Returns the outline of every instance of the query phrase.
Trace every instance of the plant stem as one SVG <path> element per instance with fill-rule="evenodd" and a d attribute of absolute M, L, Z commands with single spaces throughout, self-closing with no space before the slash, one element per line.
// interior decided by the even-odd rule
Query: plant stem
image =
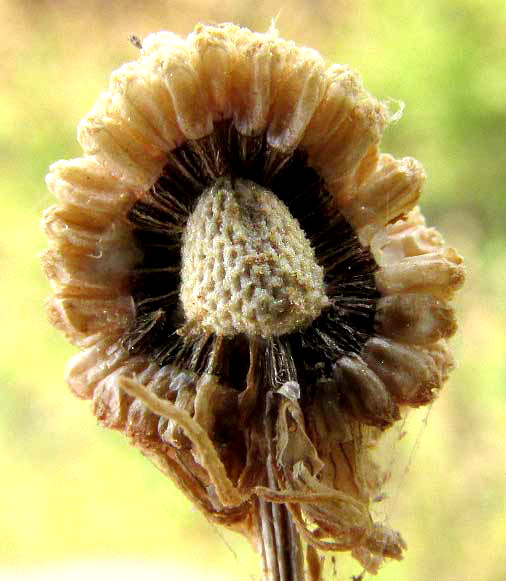
<path fill-rule="evenodd" d="M 298 532 L 288 509 L 285 505 L 272 503 L 262 500 L 258 500 L 258 513 L 260 525 L 264 574 L 264 581 L 304 581 L 305 577 L 302 544 Z M 271 482 L 267 483 L 272 486 Z"/>
<path fill-rule="evenodd" d="M 264 581 L 305 581 L 303 550 L 301 539 L 288 507 L 283 504 L 272 503 L 259 498 L 258 503 L 259 529 L 261 534 Z M 267 446 L 265 462 L 266 470 L 266 485 L 272 489 L 277 489 L 278 486 L 274 471 L 275 453 L 273 444 L 275 436 L 273 412 L 276 406 L 273 404 L 272 393 L 267 394 L 264 428 Z"/>

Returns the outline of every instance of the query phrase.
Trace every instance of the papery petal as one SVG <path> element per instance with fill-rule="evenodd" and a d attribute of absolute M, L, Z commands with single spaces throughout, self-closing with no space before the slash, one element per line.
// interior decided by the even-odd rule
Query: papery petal
<path fill-rule="evenodd" d="M 323 95 L 322 79 L 324 68 L 324 61 L 317 52 L 310 49 L 299 49 L 290 43 L 276 45 L 272 78 L 273 103 L 270 115 L 270 121 L 267 133 L 267 140 L 270 145 L 282 151 L 291 151 L 297 146 L 311 118 Z"/>
<path fill-rule="evenodd" d="M 129 409 L 133 399 L 118 387 L 118 378 L 125 376 L 129 377 L 144 369 L 147 364 L 144 358 L 128 358 L 124 364 L 109 372 L 104 378 L 97 382 L 93 392 L 93 412 L 102 425 L 111 429 L 124 429 L 127 421 Z"/>
<path fill-rule="evenodd" d="M 376 274 L 376 282 L 378 290 L 385 295 L 412 292 L 420 292 L 426 294 L 432 294 L 441 298 L 449 297 L 464 284 L 465 273 L 461 258 L 452 248 L 445 248 L 441 251 L 403 258 L 399 262 L 384 265 L 380 267 Z"/>
<path fill-rule="evenodd" d="M 139 187 L 145 189 L 149 188 L 159 176 L 166 161 L 166 153 L 158 146 L 149 142 L 143 134 L 126 120 L 119 116 L 119 111 L 122 107 L 117 102 L 123 98 L 116 94 L 103 92 L 94 108 L 80 123 L 78 127 L 78 140 L 86 154 L 95 156 L 99 162 L 122 179 Z M 142 119 L 137 115 L 140 125 Z"/>
<path fill-rule="evenodd" d="M 62 251 L 67 247 L 71 249 L 80 250 L 84 253 L 94 253 L 98 245 L 100 238 L 104 232 L 104 227 L 99 221 L 93 222 L 91 218 L 87 220 L 75 206 L 63 205 L 55 205 L 45 210 L 42 219 L 42 226 L 50 241 L 59 247 Z"/>
<path fill-rule="evenodd" d="M 112 73 L 108 90 L 113 97 L 110 107 L 110 114 L 126 119 L 135 131 L 142 135 L 146 141 L 166 152 L 181 144 L 185 138 L 179 127 L 171 97 L 166 85 L 161 78 L 140 62 L 129 62 Z"/>
<path fill-rule="evenodd" d="M 121 223 L 115 222 L 99 237 L 95 248 L 89 249 L 81 244 L 72 245 L 68 242 L 82 242 L 76 235 L 72 241 L 67 238 L 61 239 L 42 255 L 42 260 L 47 276 L 54 282 L 62 286 L 80 284 L 88 288 L 107 287 L 120 291 L 125 283 L 133 266 L 138 263 L 141 255 L 132 238 L 128 229 Z"/>
<path fill-rule="evenodd" d="M 374 337 L 369 339 L 362 351 L 362 357 L 372 371 L 380 377 L 397 403 L 415 406 L 427 404 L 435 398 L 439 389 L 447 378 L 449 372 L 453 366 L 453 360 L 444 341 L 438 342 L 427 349 L 399 344 L 390 339 Z"/>
<path fill-rule="evenodd" d="M 359 75 L 344 65 L 333 65 L 323 72 L 322 85 L 325 91 L 321 101 L 307 126 L 301 142 L 302 147 L 309 148 L 324 145 L 329 141 L 334 131 L 343 121 L 357 103 L 363 93 L 363 89 Z"/>
<path fill-rule="evenodd" d="M 200 81 L 200 85 L 207 102 L 206 106 L 213 114 L 213 120 L 218 121 L 230 118 L 233 112 L 233 93 L 232 88 L 233 74 L 239 57 L 234 37 L 240 32 L 240 28 L 234 25 L 228 24 L 220 26 L 209 26 L 197 25 L 196 29 L 188 38 L 191 63 Z"/>
<path fill-rule="evenodd" d="M 120 348 L 116 343 L 118 336 L 109 336 L 99 340 L 75 355 L 68 362 L 65 373 L 65 378 L 74 394 L 83 399 L 88 399 L 92 397 L 94 389 L 98 382 L 104 378 L 121 365 L 129 358 L 129 353 Z"/>
<path fill-rule="evenodd" d="M 232 74 L 231 83 L 231 91 L 233 103 L 233 115 L 234 123 L 239 132 L 245 135 L 258 135 L 266 128 L 272 100 L 271 91 L 271 52 L 273 39 L 268 35 L 253 33 L 246 29 L 242 28 L 236 34 L 236 43 L 238 54 L 237 62 Z"/>
<path fill-rule="evenodd" d="M 50 166 L 50 172 L 46 178 L 46 183 L 49 189 L 59 201 L 64 202 L 69 212 L 71 206 L 74 207 L 72 221 L 78 224 L 85 222 L 93 224 L 101 224 L 109 222 L 111 214 L 119 214 L 132 203 L 135 198 L 135 191 L 130 183 L 123 181 L 116 175 L 106 171 L 102 164 L 94 157 L 89 157 L 57 162 Z"/>
<path fill-rule="evenodd" d="M 373 173 L 377 171 L 380 161 L 382 155 L 380 151 L 379 144 L 373 144 L 357 166 L 352 175 L 344 179 L 340 185 L 338 182 L 337 186 L 341 185 L 341 189 L 336 189 L 336 198 L 343 197 L 345 201 L 348 197 L 347 193 L 358 190 L 371 180 Z"/>
<path fill-rule="evenodd" d="M 56 295 L 50 298 L 46 306 L 50 320 L 53 325 L 67 334 L 71 340 L 100 332 L 118 333 L 126 329 L 133 317 L 133 303 L 130 295 L 125 295 L 112 298 L 88 298 Z"/>
<path fill-rule="evenodd" d="M 340 123 L 333 127 L 332 131 L 327 140 L 307 147 L 310 164 L 317 169 L 330 187 L 334 182 L 338 182 L 353 171 L 370 149 L 379 143 L 382 134 L 388 122 L 388 115 L 385 107 L 380 103 L 371 97 L 360 101 L 353 106 Z"/>
<path fill-rule="evenodd" d="M 359 356 L 344 356 L 336 363 L 336 379 L 345 404 L 353 416 L 370 425 L 376 426 L 383 429 L 387 427 L 400 417 L 398 408 L 392 400 L 381 380 L 367 365 Z"/>
<path fill-rule="evenodd" d="M 362 184 L 355 189 L 352 184 L 339 196 L 339 207 L 350 222 L 358 231 L 361 242 L 365 245 L 369 243 L 372 237 L 377 231 L 388 223 L 411 210 L 417 204 L 426 176 L 421 164 L 412 158 L 405 158 L 398 160 L 387 154 L 382 154 L 375 169 Z"/>
<path fill-rule="evenodd" d="M 159 76 L 165 84 L 170 95 L 180 130 L 187 139 L 198 139 L 211 133 L 213 126 L 213 113 L 208 109 L 205 95 L 198 76 L 191 63 L 189 47 L 184 41 L 175 35 L 167 33 L 149 35 L 143 42 L 143 54 L 147 56 L 141 60 L 142 64 Z"/>
<path fill-rule="evenodd" d="M 431 295 L 411 293 L 401 295 L 394 295 L 383 297 L 378 301 L 375 322 L 378 333 L 402 342 L 424 345 L 451 337 L 457 329 L 456 321 L 453 309 L 445 302 Z"/>
<path fill-rule="evenodd" d="M 403 218 L 388 225 L 373 236 L 370 244 L 371 250 L 378 264 L 385 264 L 394 263 L 406 257 L 432 253 L 442 251 L 445 245 L 444 241 L 440 233 L 433 228 L 428 228 L 425 223 L 425 219 L 417 206 Z"/>

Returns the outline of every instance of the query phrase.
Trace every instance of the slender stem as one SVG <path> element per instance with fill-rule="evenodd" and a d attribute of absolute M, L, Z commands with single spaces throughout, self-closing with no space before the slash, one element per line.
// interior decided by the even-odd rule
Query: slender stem
<path fill-rule="evenodd" d="M 264 574 L 264 581 L 305 581 L 303 553 L 300 538 L 286 506 L 272 503 L 262 500 L 258 500 L 259 506 L 258 510 L 262 540 L 262 551 Z"/>
<path fill-rule="evenodd" d="M 301 540 L 288 508 L 283 504 L 272 503 L 258 499 L 258 514 L 261 534 L 264 575 L 264 581 L 305 581 L 303 550 Z M 267 456 L 265 460 L 266 470 L 266 483 L 269 488 L 278 489 L 274 471 L 274 458 L 273 441 L 274 436 L 273 417 L 273 407 L 271 398 L 268 394 L 265 416 L 265 435 L 269 444 L 267 448 Z"/>

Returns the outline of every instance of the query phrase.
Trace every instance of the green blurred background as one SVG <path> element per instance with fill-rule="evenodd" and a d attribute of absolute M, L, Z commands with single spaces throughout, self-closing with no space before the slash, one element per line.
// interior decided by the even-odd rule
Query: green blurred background
<path fill-rule="evenodd" d="M 98 427 L 86 403 L 73 398 L 63 382 L 63 368 L 73 349 L 47 324 L 42 303 L 49 290 L 37 258 L 46 243 L 39 229 L 40 212 L 54 201 L 44 188 L 44 176 L 51 161 L 80 155 L 74 128 L 106 85 L 110 70 L 137 56 L 127 37 L 165 29 L 186 35 L 197 22 L 232 21 L 263 32 L 275 16 L 281 35 L 320 50 L 330 62 L 348 63 L 361 72 L 366 85 L 377 97 L 398 99 L 407 103 L 402 121 L 387 130 L 383 149 L 398 156 L 411 155 L 423 162 L 429 175 L 422 206 L 429 219 L 466 258 L 469 281 L 457 301 L 461 329 L 452 342 L 459 366 L 430 413 L 413 414 L 406 425 L 408 435 L 389 457 L 394 473 L 391 496 L 381 504 L 380 514 L 402 531 L 410 546 L 404 561 L 382 568 L 378 580 L 501 580 L 506 578 L 506 151 L 506 5 L 504 0 L 426 0 L 422 2 L 355 0 L 266 0 L 102 1 L 0 0 L 0 285 L 0 579 L 200 579 L 247 580 L 260 577 L 255 556 L 239 536 L 213 528 L 154 467 L 117 434 Z M 338 554 L 335 571 L 329 570 L 329 579 L 344 580 L 361 571 L 357 564 Z"/>

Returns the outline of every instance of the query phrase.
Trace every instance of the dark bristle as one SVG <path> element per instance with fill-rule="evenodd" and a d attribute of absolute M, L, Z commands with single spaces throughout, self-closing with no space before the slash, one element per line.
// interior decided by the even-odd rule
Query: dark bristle
<path fill-rule="evenodd" d="M 143 315 L 138 315 L 136 321 L 136 326 L 131 328 L 128 332 L 124 334 L 122 340 L 124 348 L 128 350 L 131 354 L 136 354 L 143 351 L 148 345 L 153 348 L 152 341 L 155 336 L 159 333 L 163 333 L 166 321 L 166 312 L 162 309 L 155 310 Z"/>

